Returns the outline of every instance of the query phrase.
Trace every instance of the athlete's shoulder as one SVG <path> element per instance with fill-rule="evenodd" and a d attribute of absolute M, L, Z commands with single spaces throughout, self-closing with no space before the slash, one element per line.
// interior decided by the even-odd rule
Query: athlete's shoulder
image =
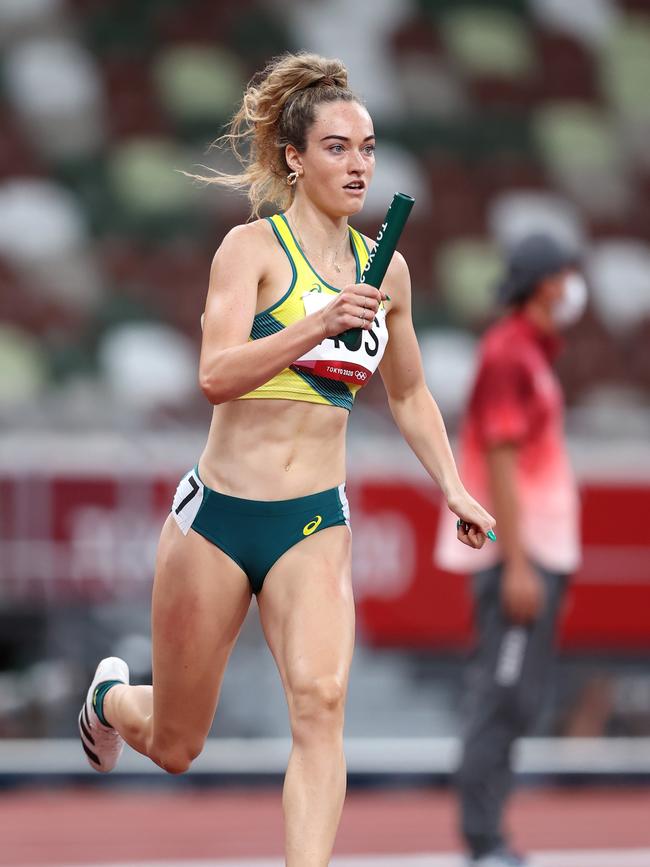
<path fill-rule="evenodd" d="M 234 226 L 227 232 L 222 241 L 219 248 L 244 248 L 250 246 L 255 246 L 272 241 L 273 233 L 270 225 L 268 219 L 257 219 L 257 220 Z"/>
<path fill-rule="evenodd" d="M 267 253 L 272 250 L 273 240 L 273 233 L 269 222 L 265 219 L 260 219 L 251 222 L 237 225 L 230 229 L 223 238 L 214 255 L 213 266 L 228 262 L 259 263 L 263 261 Z"/>

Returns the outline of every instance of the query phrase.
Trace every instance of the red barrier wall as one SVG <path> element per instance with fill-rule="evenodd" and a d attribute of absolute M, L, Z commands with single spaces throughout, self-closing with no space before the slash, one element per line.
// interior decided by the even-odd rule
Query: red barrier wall
<path fill-rule="evenodd" d="M 0 477 L 0 601 L 42 600 L 48 604 L 71 600 L 99 601 L 116 597 L 148 598 L 156 543 L 177 479 L 146 475 L 77 477 L 68 474 L 59 476 Z M 366 640 L 374 644 L 451 648 L 465 647 L 471 638 L 471 602 L 466 578 L 439 571 L 432 562 L 440 501 L 432 484 L 425 481 L 357 480 L 349 485 L 354 535 L 354 574 L 360 629 Z M 573 582 L 560 637 L 565 648 L 650 649 L 650 485 L 585 482 L 582 487 L 584 563 Z"/>
<path fill-rule="evenodd" d="M 561 644 L 566 649 L 593 648 L 650 649 L 650 486 L 585 483 L 582 487 L 582 517 L 583 565 L 572 581 L 561 630 Z M 413 563 L 407 563 L 404 579 L 392 595 L 373 595 L 371 576 L 365 576 L 359 605 L 360 623 L 368 640 L 378 644 L 414 645 L 452 647 L 465 646 L 471 638 L 471 601 L 467 578 L 436 569 L 432 557 L 440 503 L 425 483 L 364 482 L 358 494 L 363 520 L 384 518 L 384 525 L 389 526 L 386 515 L 397 514 L 408 523 L 414 552 Z"/>

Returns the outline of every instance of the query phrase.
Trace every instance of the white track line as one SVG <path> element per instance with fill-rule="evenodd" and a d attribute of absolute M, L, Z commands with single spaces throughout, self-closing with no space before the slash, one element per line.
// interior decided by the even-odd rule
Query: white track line
<path fill-rule="evenodd" d="M 583 850 L 551 851 L 533 854 L 530 859 L 530 867 L 650 867 L 650 848 L 646 849 L 608 850 Z M 450 854 L 445 855 L 417 854 L 407 855 L 348 856 L 333 859 L 330 867 L 465 867 L 467 861 L 461 856 Z M 125 861 L 108 864 L 89 864 L 85 867 L 283 867 L 284 859 L 255 859 L 253 860 L 211 860 L 136 862 Z"/>

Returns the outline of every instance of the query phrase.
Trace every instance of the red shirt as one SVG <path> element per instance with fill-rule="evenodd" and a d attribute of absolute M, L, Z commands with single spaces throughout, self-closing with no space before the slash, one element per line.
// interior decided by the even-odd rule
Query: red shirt
<path fill-rule="evenodd" d="M 569 463 L 563 436 L 563 397 L 552 363 L 559 348 L 559 341 L 544 333 L 521 312 L 503 318 L 486 332 L 480 347 L 478 368 L 460 438 L 459 472 L 466 488 L 486 508 L 493 512 L 487 475 L 486 452 L 490 447 L 510 443 L 516 446 L 516 476 L 519 518 L 523 544 L 530 558 L 550 570 L 571 573 L 579 566 L 579 515 L 577 486 Z M 453 571 L 475 571 L 494 565 L 501 558 L 498 543 L 487 542 L 481 551 L 471 549 L 456 540 L 455 516 L 447 515 L 441 522 L 436 559 L 441 567 Z"/>

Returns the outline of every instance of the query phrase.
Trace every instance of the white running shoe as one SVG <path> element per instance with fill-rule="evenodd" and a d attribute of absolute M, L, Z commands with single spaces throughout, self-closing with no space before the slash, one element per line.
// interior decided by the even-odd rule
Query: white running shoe
<path fill-rule="evenodd" d="M 93 697 L 95 690 L 100 683 L 110 680 L 118 680 L 129 685 L 129 670 L 126 662 L 118 657 L 106 657 L 99 663 L 78 718 L 78 725 L 82 746 L 91 767 L 100 772 L 109 772 L 115 767 L 123 748 L 123 739 L 115 729 L 105 726 L 100 720 L 93 706 Z"/>

